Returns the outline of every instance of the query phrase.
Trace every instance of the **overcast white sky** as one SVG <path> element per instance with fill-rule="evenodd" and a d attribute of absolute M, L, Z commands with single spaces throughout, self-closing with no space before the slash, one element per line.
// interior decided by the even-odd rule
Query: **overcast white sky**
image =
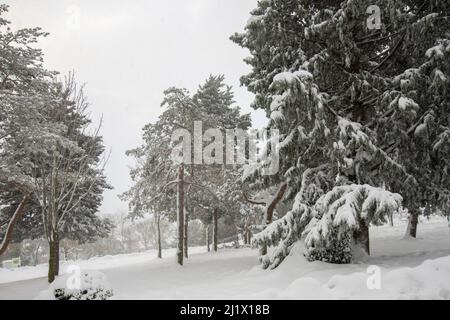
<path fill-rule="evenodd" d="M 40 27 L 51 34 L 38 44 L 45 52 L 45 64 L 48 69 L 57 70 L 64 74 L 74 69 L 78 81 L 86 83 L 93 118 L 98 120 L 102 114 L 104 121 L 102 132 L 106 146 L 112 153 L 107 168 L 108 181 L 114 186 L 114 190 L 106 192 L 101 212 L 105 214 L 127 209 L 127 205 L 116 197 L 130 186 L 128 167 L 134 163 L 124 155 L 125 151 L 139 145 L 142 127 L 149 122 L 154 122 L 161 111 L 162 91 L 171 86 L 185 87 L 192 92 L 211 74 L 225 74 L 227 83 L 233 85 L 237 104 L 246 112 L 254 111 L 248 107 L 254 97 L 238 84 L 240 76 L 249 72 L 249 67 L 241 60 L 249 53 L 229 40 L 231 34 L 242 31 L 249 17 L 249 13 L 256 5 L 257 0 L 135 0 L 131 1 L 117 0 L 13 0 L 4 2 L 10 5 L 9 19 L 15 27 Z M 252 113 L 254 125 L 259 127 L 266 123 L 263 112 Z"/>

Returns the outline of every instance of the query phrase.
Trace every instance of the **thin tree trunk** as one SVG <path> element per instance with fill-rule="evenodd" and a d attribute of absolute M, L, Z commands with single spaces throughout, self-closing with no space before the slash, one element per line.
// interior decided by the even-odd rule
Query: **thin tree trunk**
<path fill-rule="evenodd" d="M 17 222 L 21 217 L 25 211 L 26 208 L 31 197 L 31 193 L 30 193 L 23 198 L 13 215 L 7 227 L 5 236 L 3 240 L 0 245 L 0 257 L 6 251 L 12 239 L 13 235 L 13 231 L 15 226 Z"/>
<path fill-rule="evenodd" d="M 184 256 L 187 260 L 188 256 L 188 251 L 189 247 L 188 238 L 189 215 L 192 214 L 193 217 L 194 215 L 194 208 L 193 206 L 189 206 L 189 203 L 188 204 L 188 206 L 191 211 L 186 210 L 186 206 L 184 209 L 185 210 L 184 215 L 185 213 L 184 220 L 184 242 L 183 240 L 184 246 Z M 189 167 L 190 171 L 190 175 L 193 180 L 194 176 L 194 165 L 191 163 Z M 189 199 L 190 187 L 192 186 L 189 186 L 187 192 L 187 198 Z M 186 202 L 190 202 L 188 200 Z"/>
<path fill-rule="evenodd" d="M 161 236 L 160 221 L 160 217 L 159 213 L 156 214 L 156 218 L 157 232 L 158 250 L 158 258 L 162 258 L 162 249 Z"/>
<path fill-rule="evenodd" d="M 239 232 L 236 233 L 235 248 L 239 248 L 240 247 L 240 243 L 239 238 L 240 238 L 239 236 Z"/>
<path fill-rule="evenodd" d="M 285 193 L 287 189 L 287 183 L 282 183 L 284 184 L 281 184 L 275 196 L 272 200 L 267 207 L 265 215 L 264 228 L 265 229 L 267 225 L 271 224 L 273 219 L 273 215 L 274 211 L 281 200 L 282 200 Z M 267 254 L 267 244 L 262 244 L 259 250 L 260 255 L 262 256 Z M 248 198 L 247 201 L 249 201 Z"/>
<path fill-rule="evenodd" d="M 259 250 L 259 255 L 262 256 L 266 255 L 267 253 L 267 246 L 266 244 L 262 244 Z"/>
<path fill-rule="evenodd" d="M 183 257 L 184 221 L 184 168 L 183 164 L 180 164 L 178 173 L 177 194 L 177 206 L 178 214 L 177 212 L 178 226 L 178 233 L 177 254 L 177 260 L 178 264 L 183 265 Z"/>
<path fill-rule="evenodd" d="M 188 213 L 185 207 L 184 214 L 184 238 L 183 242 L 184 248 L 184 257 L 187 258 L 188 258 L 188 222 L 189 224 L 188 217 Z"/>
<path fill-rule="evenodd" d="M 417 213 L 411 213 L 409 218 L 408 227 L 407 231 L 411 237 L 416 238 L 417 234 L 418 216 L 420 215 Z"/>
<path fill-rule="evenodd" d="M 250 240 L 251 234 L 250 226 L 252 225 L 252 220 L 249 219 L 251 218 L 247 218 L 244 225 L 243 232 L 243 238 L 245 245 L 249 245 L 251 244 Z"/>
<path fill-rule="evenodd" d="M 210 252 L 210 239 L 209 224 L 205 226 L 205 236 L 206 242 L 207 252 Z"/>
<path fill-rule="evenodd" d="M 268 225 L 272 223 L 274 211 L 278 204 L 282 199 L 287 189 L 287 183 L 283 183 L 280 187 L 271 203 L 269 205 L 266 212 L 266 222 L 265 220 L 266 225 Z"/>
<path fill-rule="evenodd" d="M 217 209 L 214 209 L 213 214 L 213 249 L 216 253 L 218 249 L 218 213 Z"/>
<path fill-rule="evenodd" d="M 359 230 L 354 231 L 354 232 L 353 236 L 356 244 L 362 248 L 364 252 L 368 255 L 370 255 L 370 250 L 369 231 L 369 227 L 364 220 L 360 220 L 362 221 L 359 221 Z"/>
<path fill-rule="evenodd" d="M 393 214 L 390 214 L 389 217 L 389 222 L 391 227 L 395 226 L 394 225 L 393 220 Z"/>
<path fill-rule="evenodd" d="M 38 242 L 37 247 L 34 253 L 34 265 L 36 266 L 38 263 L 39 252 L 41 245 L 41 239 L 39 239 Z"/>
<path fill-rule="evenodd" d="M 59 236 L 55 233 L 54 233 L 51 241 L 49 241 L 49 261 L 48 278 L 48 282 L 51 283 L 54 281 L 56 276 L 59 275 L 59 261 L 60 257 L 59 248 Z"/>

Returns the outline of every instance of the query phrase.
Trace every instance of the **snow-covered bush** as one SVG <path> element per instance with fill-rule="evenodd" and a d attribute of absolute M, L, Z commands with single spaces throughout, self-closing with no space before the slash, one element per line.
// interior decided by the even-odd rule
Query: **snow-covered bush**
<path fill-rule="evenodd" d="M 298 194 L 292 210 L 283 217 L 275 221 L 262 232 L 256 235 L 254 241 L 255 245 L 265 244 L 276 247 L 269 253 L 259 258 L 264 268 L 270 267 L 275 268 L 282 262 L 289 253 L 292 246 L 303 237 L 306 245 L 305 255 L 309 261 L 318 260 L 333 263 L 350 263 L 356 248 L 353 245 L 361 246 L 364 252 L 369 253 L 369 238 L 368 229 L 370 224 L 378 225 L 387 222 L 388 217 L 400 208 L 402 199 L 400 195 L 378 188 L 367 185 L 353 185 L 337 186 L 322 196 L 312 206 L 302 203 L 302 195 L 304 188 Z"/>
<path fill-rule="evenodd" d="M 362 246 L 365 252 L 369 254 L 369 238 L 368 229 L 371 223 L 376 225 L 386 223 L 389 216 L 401 207 L 402 196 L 385 190 L 367 185 L 347 185 L 336 187 L 318 200 L 314 207 L 313 217 L 305 234 L 306 251 L 305 256 L 310 260 L 318 260 L 336 263 L 349 263 L 352 257 L 352 244 Z"/>
<path fill-rule="evenodd" d="M 104 273 L 97 271 L 81 271 L 79 275 L 69 274 L 65 274 L 56 278 L 54 282 L 52 282 L 47 290 L 43 291 L 39 294 L 38 299 L 61 300 L 105 300 L 113 296 L 113 291 Z"/>
<path fill-rule="evenodd" d="M 343 264 L 350 263 L 352 259 L 352 239 L 350 231 L 345 231 L 339 234 L 336 229 L 332 229 L 328 236 L 326 245 L 322 246 L 313 244 L 305 248 L 304 255 L 309 261 L 321 261 L 330 263 Z"/>

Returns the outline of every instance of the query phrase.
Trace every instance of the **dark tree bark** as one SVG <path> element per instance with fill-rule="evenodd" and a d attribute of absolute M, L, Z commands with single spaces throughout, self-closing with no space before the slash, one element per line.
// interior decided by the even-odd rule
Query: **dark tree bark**
<path fill-rule="evenodd" d="M 13 235 L 13 231 L 15 226 L 17 222 L 22 216 L 25 211 L 31 197 L 31 194 L 29 194 L 24 197 L 15 211 L 7 227 L 6 233 L 4 238 L 0 245 L 0 257 L 6 251 L 12 239 Z"/>
<path fill-rule="evenodd" d="M 210 252 L 210 238 L 209 225 L 206 225 L 205 230 L 205 236 L 206 242 L 207 252 Z"/>
<path fill-rule="evenodd" d="M 188 222 L 189 224 L 188 217 L 188 213 L 185 207 L 184 224 L 184 234 L 183 245 L 184 257 L 187 258 L 188 258 Z"/>
<path fill-rule="evenodd" d="M 411 237 L 416 238 L 417 234 L 418 216 L 420 215 L 417 213 L 411 213 L 409 218 L 408 227 L 408 231 L 407 231 Z"/>
<path fill-rule="evenodd" d="M 365 221 L 361 220 L 360 222 L 359 220 L 359 229 L 354 231 L 353 235 L 355 243 L 362 248 L 367 255 L 370 255 L 370 248 L 369 231 L 369 227 Z"/>
<path fill-rule="evenodd" d="M 60 250 L 59 243 L 59 236 L 55 231 L 52 236 L 52 240 L 50 241 L 49 242 L 49 263 L 48 278 L 48 282 L 51 283 L 55 280 L 55 277 L 59 275 L 59 265 L 60 255 L 59 248 Z"/>
<path fill-rule="evenodd" d="M 184 168 L 183 164 L 180 164 L 178 173 L 177 190 L 177 211 L 178 209 L 177 216 L 178 227 L 177 260 L 178 264 L 183 265 L 183 256 L 184 222 Z"/>
<path fill-rule="evenodd" d="M 283 183 L 278 190 L 275 196 L 267 208 L 265 218 L 265 224 L 266 226 L 272 223 L 274 210 L 282 199 L 287 189 L 287 183 Z M 260 255 L 262 256 L 267 254 L 267 244 L 266 246 L 265 244 L 261 246 L 260 251 Z"/>
<path fill-rule="evenodd" d="M 266 255 L 267 253 L 267 246 L 268 245 L 265 244 L 261 245 L 261 246 L 259 250 L 259 255 L 262 256 Z"/>
<path fill-rule="evenodd" d="M 213 214 L 213 249 L 216 253 L 218 249 L 218 210 L 216 209 L 214 209 Z"/>
<path fill-rule="evenodd" d="M 269 205 L 266 212 L 266 219 L 265 223 L 268 225 L 272 223 L 274 210 L 282 199 L 287 189 L 287 183 L 283 183 L 280 187 L 272 201 Z"/>
<path fill-rule="evenodd" d="M 162 249 L 161 236 L 160 221 L 160 217 L 159 213 L 156 213 L 155 216 L 157 229 L 157 233 L 158 249 L 158 253 L 157 257 L 160 258 L 162 258 Z"/>

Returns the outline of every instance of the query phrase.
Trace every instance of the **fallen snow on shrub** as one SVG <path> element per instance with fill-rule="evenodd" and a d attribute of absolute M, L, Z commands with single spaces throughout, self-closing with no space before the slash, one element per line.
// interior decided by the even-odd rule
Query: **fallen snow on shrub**
<path fill-rule="evenodd" d="M 105 300 L 108 298 L 113 296 L 113 291 L 107 280 L 106 276 L 104 273 L 97 271 L 82 271 L 78 273 L 65 274 L 56 278 L 54 282 L 51 283 L 49 289 L 43 291 L 38 295 L 37 299 L 44 300 Z"/>

